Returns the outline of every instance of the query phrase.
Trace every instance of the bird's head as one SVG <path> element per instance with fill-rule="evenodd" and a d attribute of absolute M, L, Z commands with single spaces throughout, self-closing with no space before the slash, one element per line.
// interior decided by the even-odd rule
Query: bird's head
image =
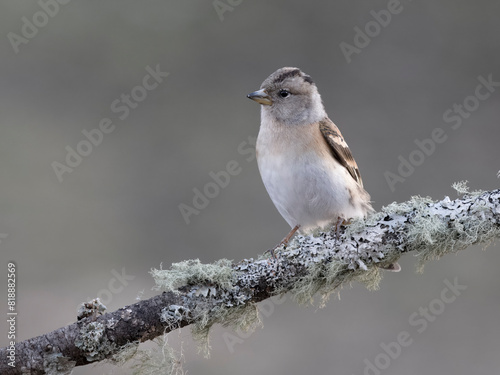
<path fill-rule="evenodd" d="M 277 121 L 286 125 L 297 125 L 310 124 L 321 120 L 326 116 L 320 95 L 316 86 L 309 75 L 305 74 L 299 68 L 284 67 L 271 74 L 262 84 L 259 90 L 248 94 L 247 97 L 261 104 L 262 108 L 263 116 L 270 116 L 271 120 Z"/>

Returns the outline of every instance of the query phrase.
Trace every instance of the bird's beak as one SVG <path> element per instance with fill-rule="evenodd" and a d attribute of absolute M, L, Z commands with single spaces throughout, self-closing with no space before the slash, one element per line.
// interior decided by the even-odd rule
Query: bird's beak
<path fill-rule="evenodd" d="M 270 97 L 265 91 L 266 90 L 262 89 L 251 93 L 247 95 L 247 97 L 263 105 L 272 105 L 273 103 Z"/>

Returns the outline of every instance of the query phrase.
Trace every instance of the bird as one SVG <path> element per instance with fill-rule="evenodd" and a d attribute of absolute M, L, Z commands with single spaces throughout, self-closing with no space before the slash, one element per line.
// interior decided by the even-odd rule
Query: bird
<path fill-rule="evenodd" d="M 296 232 L 307 234 L 318 228 L 333 224 L 347 223 L 351 218 L 361 218 L 374 211 L 372 207 L 369 194 L 364 188 L 360 172 L 349 148 L 340 131 L 327 114 L 317 87 L 311 77 L 295 67 L 284 67 L 277 70 L 264 80 L 259 89 L 246 96 L 261 105 L 261 122 L 256 144 L 256 157 L 261 178 L 272 201 L 279 212 L 292 229 L 288 234 L 271 252 L 281 245 L 286 245 Z M 400 268 L 399 264 L 394 263 L 382 268 L 398 272 Z"/>

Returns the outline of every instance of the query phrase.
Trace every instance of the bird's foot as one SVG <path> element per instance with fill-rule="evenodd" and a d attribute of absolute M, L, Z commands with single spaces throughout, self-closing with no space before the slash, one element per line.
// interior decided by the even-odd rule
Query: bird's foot
<path fill-rule="evenodd" d="M 337 222 L 336 220 L 334 235 L 335 240 L 340 240 L 340 227 L 343 225 L 349 225 L 351 222 L 340 217 L 338 217 Z"/>
<path fill-rule="evenodd" d="M 290 240 L 300 227 L 300 225 L 296 225 L 277 245 L 272 248 L 267 250 L 264 254 L 268 253 L 268 251 L 271 255 L 273 259 L 277 259 L 275 252 L 276 249 L 282 246 L 283 246 L 285 250 Z"/>

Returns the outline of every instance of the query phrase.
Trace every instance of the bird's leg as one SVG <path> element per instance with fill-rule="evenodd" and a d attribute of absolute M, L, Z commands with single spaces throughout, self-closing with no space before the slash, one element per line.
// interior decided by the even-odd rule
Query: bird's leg
<path fill-rule="evenodd" d="M 350 221 L 347 221 L 342 218 L 343 217 L 338 217 L 338 218 L 335 225 L 335 239 L 339 239 L 340 237 L 340 226 L 342 225 L 346 225 L 350 224 Z"/>
<path fill-rule="evenodd" d="M 274 252 L 278 247 L 283 246 L 286 248 L 287 245 L 289 241 L 292 237 L 297 231 L 300 227 L 300 225 L 296 225 L 295 227 L 291 229 L 291 230 L 277 245 L 270 249 L 265 252 L 270 252 L 273 258 L 276 259 L 275 253 Z"/>
<path fill-rule="evenodd" d="M 279 244 L 279 246 L 283 245 L 286 247 L 288 243 L 291 238 L 297 231 L 300 227 L 300 225 L 296 225 L 295 227 L 291 229 L 291 230 L 283 239 Z"/>

